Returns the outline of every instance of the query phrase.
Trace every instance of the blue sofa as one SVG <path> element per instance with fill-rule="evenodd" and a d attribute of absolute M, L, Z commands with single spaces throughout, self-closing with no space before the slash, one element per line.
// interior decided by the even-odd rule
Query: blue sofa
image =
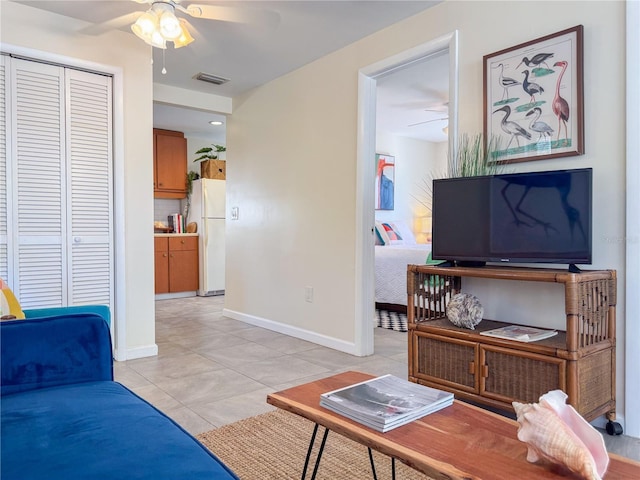
<path fill-rule="evenodd" d="M 41 318 L 55 316 L 64 316 L 82 313 L 93 313 L 102 317 L 107 324 L 107 326 L 110 326 L 111 316 L 109 307 L 105 305 L 79 305 L 77 306 L 53 307 L 48 308 L 28 309 L 23 311 L 25 318 L 30 319 Z"/>
<path fill-rule="evenodd" d="M 1 441 L 0 476 L 1 480 L 114 479 L 190 479 L 239 479 L 234 473 L 194 438 L 169 418 L 122 385 L 114 381 L 109 327 L 104 318 L 96 313 L 78 313 L 62 316 L 0 322 L 1 382 L 0 387 Z"/>

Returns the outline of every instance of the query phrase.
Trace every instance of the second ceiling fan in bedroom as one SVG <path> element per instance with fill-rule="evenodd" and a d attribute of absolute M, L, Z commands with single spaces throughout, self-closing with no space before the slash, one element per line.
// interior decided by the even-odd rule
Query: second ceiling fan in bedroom
<path fill-rule="evenodd" d="M 433 112 L 437 114 L 435 118 L 431 118 L 427 120 L 414 123 L 407 125 L 408 127 L 412 127 L 426 124 L 436 122 L 444 122 L 443 133 L 448 134 L 448 120 L 449 116 L 448 107 L 448 102 L 446 102 L 429 108 L 424 109 L 425 112 Z"/>

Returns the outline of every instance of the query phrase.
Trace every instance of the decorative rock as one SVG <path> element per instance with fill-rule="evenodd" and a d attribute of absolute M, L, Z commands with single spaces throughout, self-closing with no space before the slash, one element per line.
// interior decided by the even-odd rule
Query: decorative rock
<path fill-rule="evenodd" d="M 483 312 L 483 307 L 478 298 L 473 295 L 465 293 L 459 293 L 452 297 L 447 306 L 447 315 L 449 320 L 456 326 L 473 330 L 476 325 L 482 320 Z"/>

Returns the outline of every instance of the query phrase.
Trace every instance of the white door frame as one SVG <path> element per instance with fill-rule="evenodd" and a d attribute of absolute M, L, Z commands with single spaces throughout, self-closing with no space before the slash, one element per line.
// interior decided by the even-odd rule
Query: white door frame
<path fill-rule="evenodd" d="M 112 91 L 113 113 L 113 180 L 114 190 L 113 194 L 114 240 L 114 282 L 113 286 L 114 306 L 111 325 L 113 340 L 114 358 L 119 361 L 127 360 L 126 333 L 126 297 L 125 264 L 124 202 L 124 127 L 123 74 L 122 68 L 88 61 L 29 48 L 6 44 L 0 42 L 0 51 L 25 58 L 61 65 L 88 71 L 111 75 L 113 79 Z"/>
<path fill-rule="evenodd" d="M 396 69 L 444 51 L 448 50 L 450 59 L 449 68 L 449 152 L 454 155 L 457 136 L 458 86 L 458 33 L 455 31 L 363 68 L 359 70 L 358 87 L 357 160 L 356 183 L 356 226 L 355 345 L 355 354 L 361 356 L 374 354 L 374 332 L 371 321 L 375 314 L 375 301 L 374 268 L 375 262 L 373 237 L 375 220 L 374 201 L 375 163 L 376 129 L 376 98 L 377 78 Z"/>
<path fill-rule="evenodd" d="M 626 130 L 627 134 L 626 169 L 627 194 L 626 223 L 626 291 L 625 326 L 624 330 L 625 340 L 625 406 L 624 410 L 625 434 L 634 437 L 640 437 L 640 384 L 638 370 L 640 363 L 640 297 L 638 293 L 640 289 L 640 138 L 638 134 L 640 127 L 640 35 L 638 29 L 640 22 L 640 2 L 627 2 L 626 55 L 627 80 L 626 95 L 627 113 Z"/>

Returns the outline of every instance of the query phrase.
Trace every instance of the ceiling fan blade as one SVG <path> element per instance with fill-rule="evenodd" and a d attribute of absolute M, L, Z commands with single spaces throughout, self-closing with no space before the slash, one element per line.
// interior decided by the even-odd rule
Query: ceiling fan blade
<path fill-rule="evenodd" d="M 89 35 L 100 35 L 108 31 L 120 29 L 126 26 L 128 26 L 135 22 L 142 12 L 136 11 L 112 19 L 107 21 L 91 25 L 81 29 L 78 33 Z"/>
<path fill-rule="evenodd" d="M 448 113 L 449 107 L 449 102 L 447 101 L 440 104 L 438 104 L 432 105 L 424 109 L 425 111 L 441 113 Z"/>
<path fill-rule="evenodd" d="M 176 3 L 175 8 L 184 12 L 195 18 L 199 18 L 239 23 L 260 24 L 265 24 L 268 26 L 275 26 L 279 24 L 280 20 L 280 15 L 274 11 L 259 8 L 244 6 L 226 6 L 198 4 L 189 4 L 186 8 Z"/>
<path fill-rule="evenodd" d="M 407 125 L 407 127 L 411 127 L 425 124 L 440 121 L 444 121 L 448 120 L 448 117 L 441 117 L 443 118 L 438 118 L 425 121 L 421 122 L 419 122 Z"/>

